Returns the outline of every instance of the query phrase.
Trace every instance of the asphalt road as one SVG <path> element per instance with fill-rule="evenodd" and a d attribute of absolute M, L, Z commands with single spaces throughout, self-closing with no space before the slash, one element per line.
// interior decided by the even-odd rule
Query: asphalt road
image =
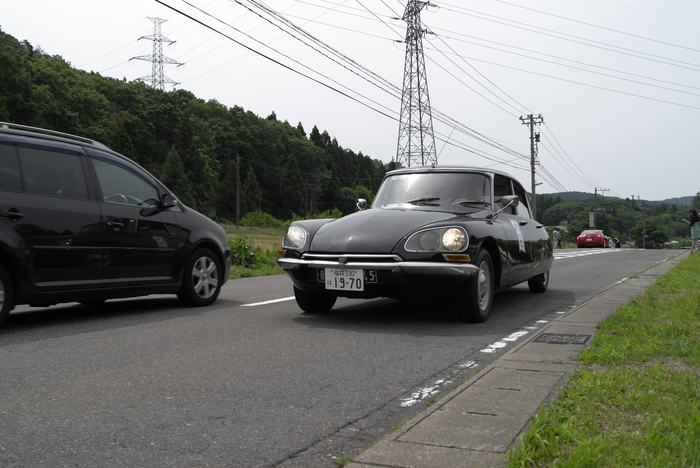
<path fill-rule="evenodd" d="M 174 297 L 164 296 L 109 302 L 100 306 L 63 305 L 44 309 L 18 308 L 0 331 L 0 467 L 120 467 L 332 467 L 332 457 L 350 457 L 426 405 L 501 355 L 506 348 L 557 315 L 598 295 L 615 284 L 674 254 L 669 250 L 559 249 L 546 294 L 531 294 L 525 284 L 497 295 L 489 322 L 477 325 L 459 323 L 444 304 L 418 305 L 386 300 L 339 300 L 331 314 L 309 316 L 301 314 L 291 296 L 291 282 L 284 276 L 253 278 L 229 281 L 216 304 L 204 309 L 183 309 Z"/>

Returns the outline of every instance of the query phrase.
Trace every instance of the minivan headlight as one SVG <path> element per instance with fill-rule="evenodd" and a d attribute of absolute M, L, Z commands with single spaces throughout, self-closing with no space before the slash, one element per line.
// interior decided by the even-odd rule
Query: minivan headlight
<path fill-rule="evenodd" d="M 414 234 L 406 241 L 405 248 L 408 251 L 420 252 L 427 251 L 446 251 L 455 252 L 464 250 L 468 245 L 468 237 L 466 231 L 460 227 L 450 227 L 446 228 L 439 228 L 422 231 Z"/>
<path fill-rule="evenodd" d="M 294 225 L 290 225 L 285 234 L 283 241 L 283 247 L 288 248 L 292 248 L 297 249 L 302 248 L 305 244 L 307 236 L 306 230 L 298 226 Z"/>

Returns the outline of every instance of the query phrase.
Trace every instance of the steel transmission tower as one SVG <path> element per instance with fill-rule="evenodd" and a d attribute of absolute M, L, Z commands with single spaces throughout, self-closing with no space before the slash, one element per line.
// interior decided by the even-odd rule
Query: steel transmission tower
<path fill-rule="evenodd" d="M 437 164 L 437 158 L 435 146 L 431 110 L 426 75 L 422 39 L 427 31 L 421 28 L 420 15 L 421 10 L 430 4 L 424 1 L 414 0 L 409 0 L 407 4 L 403 19 L 407 24 L 407 28 L 405 41 L 406 47 L 404 76 L 396 163 L 408 167 L 415 165 L 426 165 Z"/>
<path fill-rule="evenodd" d="M 163 43 L 172 43 L 176 42 L 162 36 L 161 29 L 161 24 L 167 20 L 159 18 L 148 17 L 154 24 L 154 34 L 149 36 L 143 36 L 138 39 L 145 39 L 153 41 L 153 51 L 152 55 L 147 55 L 132 57 L 131 60 L 135 59 L 152 62 L 152 75 L 142 77 L 135 80 L 151 83 L 152 87 L 157 89 L 164 90 L 165 83 L 176 85 L 180 84 L 164 75 L 163 66 L 164 63 L 180 66 L 184 64 L 163 56 L 162 47 Z"/>

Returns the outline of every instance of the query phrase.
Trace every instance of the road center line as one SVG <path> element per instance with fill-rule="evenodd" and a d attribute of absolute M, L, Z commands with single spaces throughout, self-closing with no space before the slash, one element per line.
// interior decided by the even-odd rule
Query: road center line
<path fill-rule="evenodd" d="M 256 303 L 244 304 L 241 306 L 248 307 L 264 305 L 281 302 L 292 300 L 296 299 L 294 298 L 296 297 L 292 296 L 290 297 L 289 297 L 278 299 L 261 302 Z"/>

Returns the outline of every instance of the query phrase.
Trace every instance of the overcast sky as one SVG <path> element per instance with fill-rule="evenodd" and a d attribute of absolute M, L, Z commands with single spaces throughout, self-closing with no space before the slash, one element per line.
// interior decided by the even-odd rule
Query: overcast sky
<path fill-rule="evenodd" d="M 577 191 L 654 200 L 693 195 L 700 190 L 700 4 L 697 0 L 448 0 L 434 2 L 420 12 L 426 31 L 423 47 L 439 164 L 486 166 L 506 170 L 531 189 L 529 131 L 519 117 L 541 114 L 537 193 Z M 153 41 L 139 38 L 154 35 L 154 22 L 148 17 L 165 19 L 161 35 L 175 43 L 163 43 L 163 56 L 185 65 L 165 65 L 165 76 L 200 98 L 242 108 L 264 118 L 274 111 L 279 120 L 327 131 L 343 147 L 386 162 L 396 157 L 405 49 L 404 0 L 153 0 L 29 0 L 4 2 L 0 23 L 2 31 L 71 62 L 72 67 L 128 80 L 151 76 L 151 62 L 130 58 L 153 55 Z"/>

